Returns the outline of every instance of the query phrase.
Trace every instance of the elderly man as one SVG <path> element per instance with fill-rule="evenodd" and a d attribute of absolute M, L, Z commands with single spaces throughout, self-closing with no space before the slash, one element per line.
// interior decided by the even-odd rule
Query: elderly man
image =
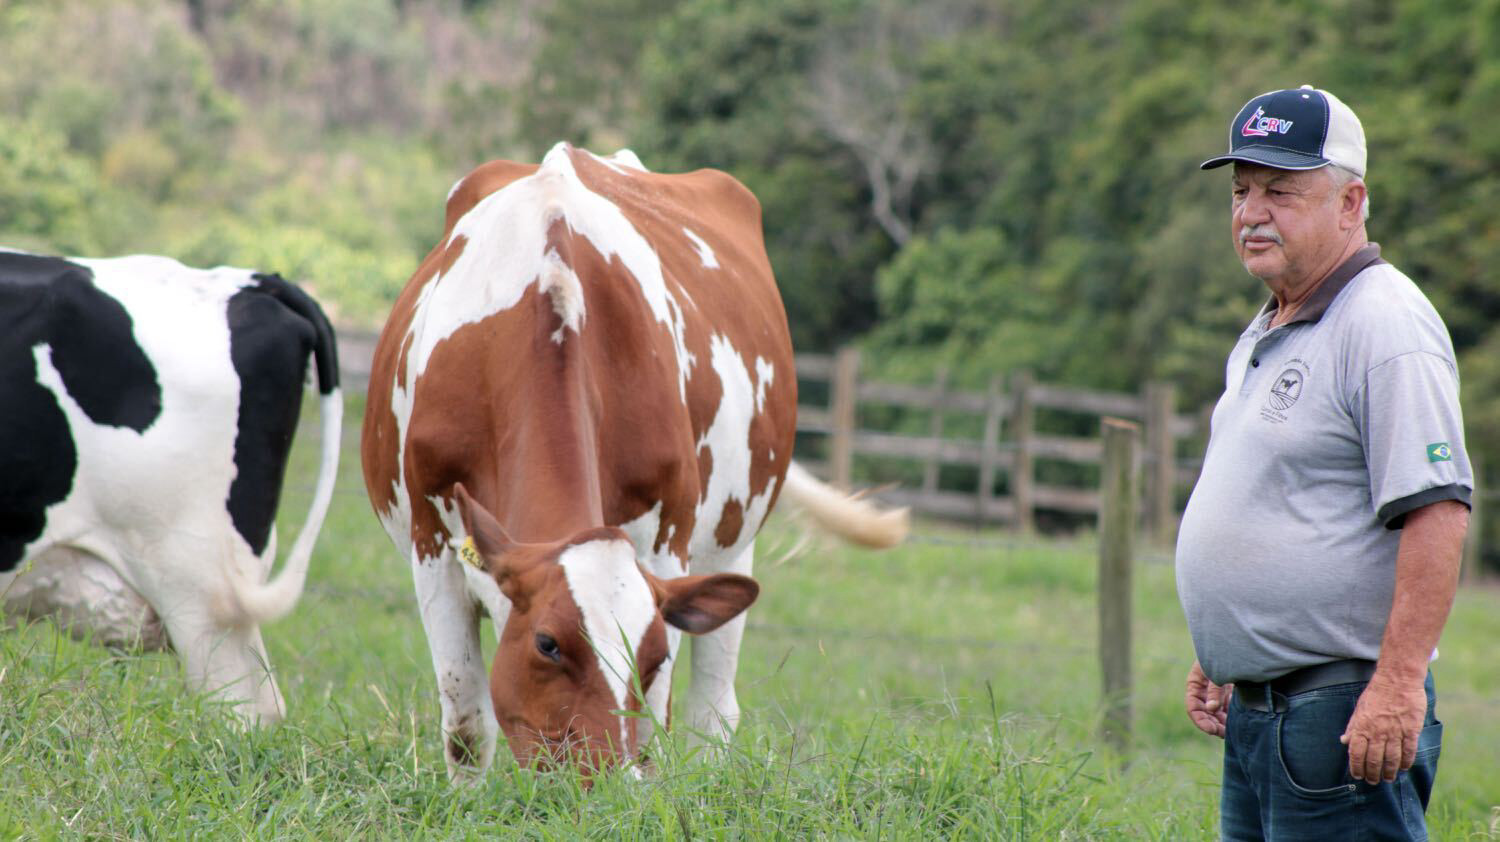
<path fill-rule="evenodd" d="M 1362 127 L 1351 110 L 1327 91 L 1306 87 L 1257 95 L 1233 118 L 1229 153 L 1202 163 L 1205 170 L 1233 163 L 1231 232 L 1241 262 L 1272 294 L 1231 352 L 1203 469 L 1183 517 L 1176 552 L 1177 585 L 1198 658 L 1187 675 L 1187 714 L 1199 729 L 1225 739 L 1220 828 L 1224 839 L 1425 839 L 1425 810 L 1436 770 L 1441 736 L 1429 666 L 1454 596 L 1473 480 L 1463 440 L 1455 357 L 1446 327 L 1421 291 L 1367 240 L 1366 151 Z"/>

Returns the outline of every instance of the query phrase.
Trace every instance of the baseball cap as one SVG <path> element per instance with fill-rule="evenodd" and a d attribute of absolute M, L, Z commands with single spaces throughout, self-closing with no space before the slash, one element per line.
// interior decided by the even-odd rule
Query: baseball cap
<path fill-rule="evenodd" d="M 1335 163 L 1361 177 L 1365 175 L 1367 158 L 1364 131 L 1352 110 L 1330 92 L 1303 85 L 1299 88 L 1273 91 L 1254 97 L 1242 107 L 1230 127 L 1230 150 L 1227 154 L 1207 160 L 1199 166 L 1204 171 L 1236 161 L 1244 161 L 1287 170 L 1311 170 Z"/>

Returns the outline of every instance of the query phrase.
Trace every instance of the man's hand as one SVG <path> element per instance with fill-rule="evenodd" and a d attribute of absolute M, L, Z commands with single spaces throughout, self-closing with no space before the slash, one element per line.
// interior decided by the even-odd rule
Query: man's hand
<path fill-rule="evenodd" d="M 1394 780 L 1398 772 L 1413 764 L 1426 712 L 1425 679 L 1429 661 L 1451 607 L 1457 585 L 1462 545 L 1468 522 L 1468 507 L 1454 500 L 1442 500 L 1407 513 L 1398 546 L 1395 591 L 1381 647 L 1376 673 L 1362 694 L 1341 741 L 1348 746 L 1350 775 L 1371 784 Z"/>
<path fill-rule="evenodd" d="M 1351 776 L 1372 785 L 1394 781 L 1398 771 L 1408 769 L 1413 764 L 1427 708 L 1427 699 L 1421 678 L 1415 684 L 1398 682 L 1384 678 L 1378 671 L 1361 695 L 1345 732 L 1340 739 L 1349 748 L 1349 767 Z"/>
<path fill-rule="evenodd" d="M 1233 687 L 1232 683 L 1221 686 L 1212 683 L 1203 672 L 1199 662 L 1195 661 L 1187 677 L 1186 686 L 1186 707 L 1188 715 L 1195 726 L 1205 733 L 1223 739 L 1226 733 L 1227 709 Z"/>

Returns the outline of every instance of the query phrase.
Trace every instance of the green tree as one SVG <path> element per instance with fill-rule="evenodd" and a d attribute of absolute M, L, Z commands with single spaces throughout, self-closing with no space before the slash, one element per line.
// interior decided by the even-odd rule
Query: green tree
<path fill-rule="evenodd" d="M 587 0 L 554 0 L 540 8 L 536 23 L 543 34 L 529 69 L 516 95 L 518 132 L 533 155 L 539 156 L 558 141 L 567 141 L 606 154 L 630 145 L 640 103 L 640 67 L 644 48 L 662 19 L 680 5 L 682 0 L 619 0 L 604 4 Z"/>
<path fill-rule="evenodd" d="M 0 244 L 40 251 L 83 255 L 119 249 L 128 241 L 133 226 L 120 221 L 138 219 L 146 209 L 126 196 L 101 186 L 100 174 L 92 161 L 69 150 L 64 134 L 29 121 L 16 121 L 0 115 Z"/>
<path fill-rule="evenodd" d="M 871 219 L 864 169 L 846 147 L 823 131 L 808 113 L 808 81 L 826 27 L 859 9 L 853 1 L 779 0 L 766 3 L 742 3 L 731 0 L 690 0 L 663 22 L 642 63 L 641 155 L 655 169 L 678 170 L 710 166 L 730 171 L 760 198 L 767 245 L 787 306 L 795 343 L 802 349 L 829 348 L 866 330 L 875 319 L 873 280 L 876 269 L 894 251 L 894 243 Z"/>

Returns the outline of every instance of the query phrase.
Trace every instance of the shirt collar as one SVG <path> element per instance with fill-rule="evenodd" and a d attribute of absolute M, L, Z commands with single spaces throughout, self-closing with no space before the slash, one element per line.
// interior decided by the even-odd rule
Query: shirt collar
<path fill-rule="evenodd" d="M 1319 321 L 1333 301 L 1354 278 L 1369 266 L 1384 262 L 1380 257 L 1380 246 L 1372 242 L 1360 248 L 1330 273 L 1301 306 L 1286 324 Z M 1256 319 L 1273 314 L 1277 308 L 1277 300 L 1272 296 L 1263 307 Z"/>

